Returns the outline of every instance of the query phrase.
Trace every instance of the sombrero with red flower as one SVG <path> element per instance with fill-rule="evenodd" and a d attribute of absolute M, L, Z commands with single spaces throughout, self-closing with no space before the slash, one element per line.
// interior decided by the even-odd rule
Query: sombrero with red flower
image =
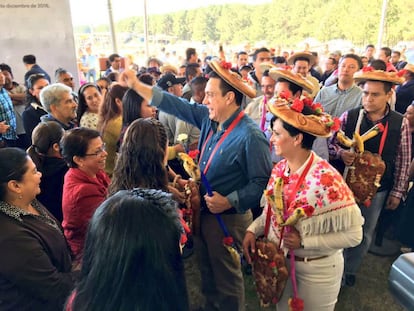
<path fill-rule="evenodd" d="M 312 93 L 314 89 L 314 87 L 312 83 L 301 75 L 293 72 L 292 71 L 279 68 L 271 68 L 269 71 L 269 76 L 276 81 L 280 78 L 282 78 L 300 87 L 304 90 L 310 93 Z"/>
<path fill-rule="evenodd" d="M 298 129 L 314 136 L 323 137 L 330 137 L 332 132 L 339 130 L 340 126 L 340 122 L 338 118 L 333 118 L 328 114 L 323 111 L 323 106 L 319 103 L 313 103 L 311 99 L 307 98 L 302 100 L 298 98 L 294 99 L 288 97 L 282 92 L 276 100 L 269 103 L 267 107 L 270 112 L 285 122 Z M 302 113 L 303 109 L 306 105 L 312 110 L 314 114 L 306 115 Z"/>
<path fill-rule="evenodd" d="M 220 62 L 216 60 L 212 60 L 208 62 L 208 63 L 211 68 L 215 72 L 223 79 L 229 84 L 242 93 L 247 96 L 251 98 L 256 97 L 256 90 L 255 90 L 242 80 L 241 76 L 234 72 L 230 70 L 231 64 L 224 62 Z"/>
<path fill-rule="evenodd" d="M 364 70 L 361 70 L 355 73 L 353 77 L 356 82 L 370 81 L 374 81 L 387 82 L 394 84 L 401 84 L 404 82 L 404 78 L 400 77 L 397 73 L 393 72 L 387 72 L 380 70 L 373 70 L 369 68 L 365 68 Z"/>

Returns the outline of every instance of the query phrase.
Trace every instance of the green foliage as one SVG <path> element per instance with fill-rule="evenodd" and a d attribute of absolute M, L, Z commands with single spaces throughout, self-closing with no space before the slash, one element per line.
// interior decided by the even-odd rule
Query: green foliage
<path fill-rule="evenodd" d="M 165 35 L 172 36 L 179 40 L 189 40 L 213 42 L 218 41 L 231 44 L 265 42 L 269 45 L 276 45 L 291 46 L 311 37 L 323 42 L 333 39 L 343 39 L 351 41 L 356 45 L 362 46 L 368 43 L 376 43 L 380 21 L 383 0 L 274 0 L 270 3 L 255 5 L 228 4 L 212 6 L 160 15 L 149 15 L 149 33 L 153 35 Z M 388 6 L 384 38 L 384 45 L 394 46 L 398 41 L 407 41 L 414 40 L 414 21 L 410 13 L 414 11 L 414 0 L 388 0 Z M 133 17 L 118 22 L 116 28 L 118 32 L 143 33 L 143 17 Z M 85 30 L 81 26 L 78 30 Z M 108 27 L 97 27 L 105 29 Z"/>

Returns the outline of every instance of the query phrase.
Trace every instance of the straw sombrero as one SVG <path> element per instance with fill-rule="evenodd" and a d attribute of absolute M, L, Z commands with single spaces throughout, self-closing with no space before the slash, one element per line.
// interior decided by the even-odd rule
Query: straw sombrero
<path fill-rule="evenodd" d="M 236 73 L 232 71 L 221 66 L 220 62 L 216 60 L 212 60 L 208 62 L 208 63 L 212 70 L 215 72 L 223 79 L 229 84 L 242 93 L 247 96 L 251 98 L 257 97 L 256 96 L 256 91 L 243 81 L 240 76 Z"/>

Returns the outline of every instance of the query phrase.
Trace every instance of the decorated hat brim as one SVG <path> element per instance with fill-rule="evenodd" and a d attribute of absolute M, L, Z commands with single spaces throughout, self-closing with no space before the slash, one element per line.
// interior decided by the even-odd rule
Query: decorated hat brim
<path fill-rule="evenodd" d="M 212 60 L 208 62 L 208 63 L 212 70 L 215 72 L 223 79 L 229 84 L 242 93 L 247 96 L 251 98 L 255 98 L 256 96 L 256 91 L 245 83 L 238 74 L 222 67 L 219 62 L 215 60 Z"/>
<path fill-rule="evenodd" d="M 269 70 L 269 76 L 276 81 L 280 78 L 282 78 L 300 87 L 309 93 L 312 93 L 314 88 L 313 84 L 309 81 L 302 77 L 302 76 L 291 71 L 278 68 L 273 68 Z"/>
<path fill-rule="evenodd" d="M 373 71 L 369 71 L 365 72 L 361 71 L 354 74 L 354 78 L 355 82 L 370 81 L 388 82 L 394 84 L 401 84 L 404 82 L 404 78 L 398 76 L 396 73 L 392 72 L 385 72 L 381 70 L 375 70 Z"/>
<path fill-rule="evenodd" d="M 320 115 L 322 116 L 310 115 L 305 115 L 290 108 L 288 104 L 284 101 L 280 101 L 268 105 L 268 108 L 271 113 L 290 125 L 296 128 L 301 131 L 305 132 L 311 135 L 319 137 L 324 137 L 326 138 L 331 136 L 331 131 L 322 120 L 322 118 L 325 114 Z M 326 116 L 329 117 L 329 115 Z"/>

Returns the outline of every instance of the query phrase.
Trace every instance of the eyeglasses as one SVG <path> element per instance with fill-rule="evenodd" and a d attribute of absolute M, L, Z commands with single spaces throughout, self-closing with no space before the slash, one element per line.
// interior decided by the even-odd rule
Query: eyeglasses
<path fill-rule="evenodd" d="M 103 154 L 106 150 L 106 145 L 105 143 L 94 153 L 87 154 L 83 155 L 86 157 L 87 156 L 99 156 Z"/>

